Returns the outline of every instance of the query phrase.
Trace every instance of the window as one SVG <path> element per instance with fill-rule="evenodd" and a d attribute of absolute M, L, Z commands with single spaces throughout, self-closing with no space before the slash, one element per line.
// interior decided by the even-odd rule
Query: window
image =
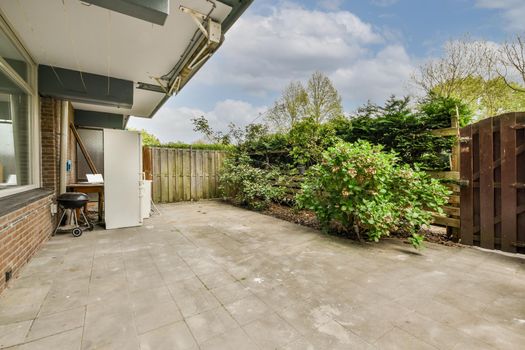
<path fill-rule="evenodd" d="M 29 65 L 27 61 L 22 54 L 17 48 L 13 42 L 9 39 L 8 35 L 4 32 L 0 31 L 0 54 L 2 57 L 12 70 L 14 70 L 24 81 L 28 82 L 30 74 L 29 69 Z"/>
<path fill-rule="evenodd" d="M 36 67 L 1 17 L 0 18 L 0 197 L 12 194 L 37 187 L 39 183 L 39 146 L 38 115 L 36 89 Z"/>
<path fill-rule="evenodd" d="M 31 185 L 30 156 L 30 125 L 29 121 L 30 101 L 29 96 L 9 80 L 4 74 L 0 73 L 0 190 L 9 187 Z"/>

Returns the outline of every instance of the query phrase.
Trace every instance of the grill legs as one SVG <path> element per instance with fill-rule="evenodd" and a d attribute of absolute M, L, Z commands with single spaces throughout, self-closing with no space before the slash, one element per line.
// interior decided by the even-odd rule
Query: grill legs
<path fill-rule="evenodd" d="M 68 218 L 69 216 L 68 223 L 72 223 L 71 231 L 74 237 L 78 237 L 82 235 L 82 228 L 78 222 L 78 218 L 76 213 L 76 209 L 65 208 L 61 208 L 62 210 L 62 214 L 54 231 L 52 236 L 55 236 L 57 231 L 62 227 L 62 222 L 67 213 L 69 213 Z M 81 217 L 84 221 L 87 229 L 92 230 L 94 225 L 90 223 L 85 214 L 83 208 L 79 209 Z"/>

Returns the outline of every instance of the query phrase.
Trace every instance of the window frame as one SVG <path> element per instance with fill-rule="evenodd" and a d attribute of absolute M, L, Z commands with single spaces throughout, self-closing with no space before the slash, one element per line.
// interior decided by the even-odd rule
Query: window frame
<path fill-rule="evenodd" d="M 40 173 L 41 169 L 40 126 L 40 103 L 37 89 L 38 73 L 36 62 L 31 56 L 10 26 L 4 15 L 0 9 L 0 32 L 1 30 L 24 58 L 28 66 L 28 78 L 26 82 L 0 55 L 0 72 L 4 74 L 25 92 L 30 97 L 29 114 L 30 141 L 29 150 L 29 156 L 31 179 L 31 184 L 27 185 L 13 187 L 0 190 L 0 198 L 42 187 L 41 186 L 41 178 Z"/>

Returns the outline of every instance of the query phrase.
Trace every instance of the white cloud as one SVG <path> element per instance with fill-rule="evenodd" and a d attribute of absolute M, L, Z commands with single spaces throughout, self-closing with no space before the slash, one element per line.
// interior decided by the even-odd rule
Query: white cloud
<path fill-rule="evenodd" d="M 400 96 L 406 93 L 406 84 L 409 80 L 414 68 L 411 60 L 404 48 L 399 45 L 392 45 L 386 47 L 377 53 L 374 57 L 361 59 L 348 67 L 343 67 L 335 71 L 331 76 L 332 79 L 341 92 L 344 99 L 348 99 L 361 102 L 369 100 L 381 103 L 393 94 Z"/>
<path fill-rule="evenodd" d="M 484 8 L 501 10 L 503 16 L 506 21 L 507 29 L 511 31 L 520 31 L 525 30 L 525 21 L 523 20 L 525 17 L 525 1 L 521 0 L 477 0 L 476 4 L 480 7 Z"/>
<path fill-rule="evenodd" d="M 391 94 L 403 95 L 405 86 L 414 66 L 413 62 L 400 42 L 400 36 L 373 26 L 349 11 L 341 10 L 336 6 L 326 9 L 327 1 L 317 2 L 318 9 L 308 9 L 296 3 L 278 2 L 265 7 L 263 12 L 247 11 L 226 35 L 226 41 L 217 54 L 197 75 L 192 83 L 199 85 L 206 91 L 220 90 L 223 97 L 225 91 L 232 91 L 231 99 L 217 103 L 211 111 L 204 111 L 198 108 L 182 108 L 164 107 L 155 117 L 153 121 L 131 120 L 130 126 L 147 129 L 158 135 L 163 141 L 180 140 L 190 142 L 200 137 L 194 133 L 190 118 L 205 115 L 214 126 L 224 130 L 230 121 L 243 125 L 250 122 L 265 110 L 260 104 L 269 104 L 291 80 L 306 81 L 314 71 L 322 71 L 333 79 L 335 85 L 343 97 L 343 103 L 351 109 L 369 100 L 380 103 Z M 249 99 L 252 103 L 237 101 L 242 98 Z M 264 103 L 252 102 L 264 98 Z M 213 96 L 206 96 L 213 101 Z"/>
<path fill-rule="evenodd" d="M 242 16 L 226 36 L 226 41 L 221 49 L 220 58 L 216 60 L 213 68 L 207 70 L 205 79 L 198 79 L 209 84 L 226 83 L 239 86 L 255 94 L 280 91 L 291 80 L 303 80 L 317 70 L 329 73 L 358 59 L 370 51 L 368 46 L 382 44 L 383 38 L 370 24 L 365 22 L 351 12 L 345 11 L 330 11 L 308 10 L 298 5 L 287 3 L 278 7 L 273 7 L 268 15 L 252 14 L 248 13 Z"/>
<path fill-rule="evenodd" d="M 248 13 L 241 18 L 227 35 L 225 43 L 221 49 L 221 55 L 199 81 L 212 85 L 224 83 L 239 87 L 255 96 L 265 96 L 277 94 L 292 80 L 306 81 L 313 72 L 319 70 L 332 77 L 344 100 L 346 105 L 358 105 L 370 99 L 380 102 L 383 97 L 394 93 L 402 95 L 413 65 L 403 46 L 399 44 L 401 36 L 385 29 L 379 29 L 361 19 L 351 12 L 343 10 L 310 10 L 296 4 L 286 3 L 278 7 L 274 7 L 264 15 Z M 381 0 L 381 4 L 393 3 L 393 0 Z"/>
<path fill-rule="evenodd" d="M 217 103 L 212 110 L 208 111 L 192 108 L 182 107 L 176 108 L 166 105 L 155 115 L 153 119 L 139 118 L 132 117 L 128 123 L 128 127 L 138 129 L 144 129 L 158 137 L 162 142 L 177 141 L 181 141 L 190 143 L 202 138 L 203 136 L 193 131 L 193 126 L 191 119 L 196 117 L 205 116 L 215 130 L 226 131 L 229 123 L 232 122 L 239 126 L 243 126 L 250 123 L 258 118 L 259 114 L 265 111 L 266 107 L 256 107 L 246 102 L 234 100 L 225 100 Z"/>

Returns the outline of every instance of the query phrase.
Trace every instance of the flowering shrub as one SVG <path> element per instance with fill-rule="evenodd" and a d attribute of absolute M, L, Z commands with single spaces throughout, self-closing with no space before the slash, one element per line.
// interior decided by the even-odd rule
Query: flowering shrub
<path fill-rule="evenodd" d="M 279 169 L 263 169 L 255 167 L 251 164 L 250 158 L 247 155 L 241 154 L 226 159 L 219 175 L 219 189 L 223 195 L 232 201 L 236 204 L 259 210 L 265 209 L 272 201 L 278 201 L 285 197 L 284 187 L 278 185 L 281 175 Z"/>
<path fill-rule="evenodd" d="M 418 248 L 423 238 L 417 234 L 421 226 L 432 222 L 429 210 L 440 213 L 450 193 L 438 180 L 429 178 L 425 173 L 406 165 L 398 165 L 396 154 L 383 152 L 381 146 L 375 146 L 365 141 L 353 143 L 340 142 L 323 153 L 323 161 L 309 169 L 301 192 L 297 197 L 298 204 L 315 212 L 321 224 L 325 229 L 336 226 L 349 233 L 353 232 L 360 238 L 363 233 L 371 240 L 377 241 L 383 236 L 388 235 L 392 232 L 403 232 L 411 235 L 410 242 Z"/>

